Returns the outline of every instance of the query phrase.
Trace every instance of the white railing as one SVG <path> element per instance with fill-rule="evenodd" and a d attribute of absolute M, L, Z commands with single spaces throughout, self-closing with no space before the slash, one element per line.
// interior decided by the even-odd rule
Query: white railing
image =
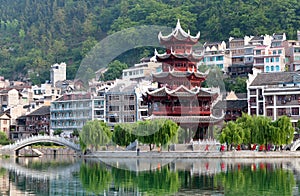
<path fill-rule="evenodd" d="M 42 142 L 55 142 L 69 147 L 75 150 L 80 151 L 80 145 L 78 144 L 76 144 L 62 137 L 56 136 L 49 136 L 37 135 L 39 136 L 34 136 L 18 140 L 15 143 L 3 146 L 2 147 L 1 149 L 6 150 L 14 150 L 21 146 L 25 146 L 27 144 Z"/>

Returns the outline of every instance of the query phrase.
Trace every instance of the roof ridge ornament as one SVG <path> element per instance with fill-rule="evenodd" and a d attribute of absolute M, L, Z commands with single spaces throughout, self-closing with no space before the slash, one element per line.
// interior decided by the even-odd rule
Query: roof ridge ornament
<path fill-rule="evenodd" d="M 183 29 L 181 28 L 180 19 L 177 20 L 176 29 Z"/>

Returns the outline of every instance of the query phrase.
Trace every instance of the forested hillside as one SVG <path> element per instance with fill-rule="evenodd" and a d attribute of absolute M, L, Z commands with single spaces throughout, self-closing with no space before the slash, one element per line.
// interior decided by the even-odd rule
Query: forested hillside
<path fill-rule="evenodd" d="M 176 22 L 179 18 L 184 29 L 190 29 L 192 35 L 201 30 L 201 41 L 211 41 L 228 40 L 229 36 L 236 36 L 270 34 L 282 32 L 286 32 L 289 39 L 294 39 L 297 31 L 300 27 L 300 4 L 298 0 L 180 0 L 94 0 L 90 1 L 74 0 L 0 0 L 0 74 L 11 79 L 18 79 L 30 77 L 33 82 L 38 83 L 48 79 L 50 65 L 64 61 L 68 66 L 68 78 L 73 79 L 81 60 L 92 47 L 107 35 L 135 25 L 162 25 L 172 27 L 176 26 Z M 136 51 L 130 55 L 136 58 L 120 58 L 123 62 L 131 64 L 142 56 Z"/>

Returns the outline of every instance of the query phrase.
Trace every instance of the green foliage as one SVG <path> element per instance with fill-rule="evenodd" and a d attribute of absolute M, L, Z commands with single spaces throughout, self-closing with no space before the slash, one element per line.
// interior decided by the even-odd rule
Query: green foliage
<path fill-rule="evenodd" d="M 79 133 L 78 129 L 74 129 L 72 133 L 73 136 L 75 137 L 79 137 Z"/>
<path fill-rule="evenodd" d="M 83 187 L 89 192 L 99 195 L 106 191 L 110 188 L 110 184 L 112 181 L 112 176 L 109 170 L 99 164 L 81 164 L 79 173 L 79 177 Z"/>
<path fill-rule="evenodd" d="M 116 60 L 112 62 L 108 65 L 108 68 L 106 72 L 105 71 L 103 80 L 106 81 L 110 80 L 114 80 L 121 77 L 122 75 L 122 73 L 123 69 L 127 69 L 128 68 L 127 64 L 123 63 L 119 62 L 121 61 Z"/>
<path fill-rule="evenodd" d="M 64 132 L 60 129 L 58 129 L 54 131 L 53 135 L 59 135 Z"/>
<path fill-rule="evenodd" d="M 82 130 L 79 135 L 80 135 L 80 143 L 82 144 L 86 144 L 81 148 L 85 148 L 87 147 L 91 148 L 93 150 L 98 150 L 101 146 L 105 145 L 111 141 L 112 133 L 106 123 L 99 120 L 92 120 L 94 121 L 89 121 L 83 126 Z"/>
<path fill-rule="evenodd" d="M 294 133 L 294 129 L 291 122 L 290 118 L 286 116 L 282 116 L 277 120 L 273 122 L 269 118 L 262 116 L 250 116 L 244 113 L 242 117 L 238 118 L 236 122 L 231 121 L 226 124 L 218 138 L 221 143 L 226 143 L 235 145 L 242 144 L 252 144 L 256 143 L 262 145 L 272 144 L 277 145 L 289 144 L 293 141 Z"/>
<path fill-rule="evenodd" d="M 89 163 L 89 162 L 81 165 L 79 174 L 80 180 L 84 188 L 90 192 L 94 194 L 100 195 L 109 188 L 112 183 L 113 183 L 116 189 L 125 190 L 133 190 L 138 189 L 140 193 L 146 193 L 146 195 L 170 195 L 178 192 L 180 185 L 179 176 L 178 172 L 171 171 L 169 167 L 165 166 L 157 170 L 141 172 L 130 171 L 126 169 L 121 169 L 117 167 L 108 167 L 98 162 L 96 163 Z"/>
<path fill-rule="evenodd" d="M 73 79 L 77 69 L 80 65 L 83 58 L 94 45 L 108 35 L 126 28 L 141 25 L 158 25 L 171 27 L 175 26 L 177 19 L 180 19 L 183 29 L 189 29 L 193 35 L 201 30 L 201 42 L 228 40 L 229 36 L 240 37 L 246 35 L 259 35 L 286 32 L 289 39 L 295 39 L 297 30 L 300 24 L 300 16 L 297 12 L 300 8 L 300 4 L 295 0 L 269 0 L 261 1 L 253 0 L 245 1 L 225 0 L 203 1 L 191 0 L 187 1 L 153 0 L 133 0 L 125 1 L 121 0 L 101 1 L 55 1 L 47 0 L 40 2 L 29 0 L 16 0 L 12 1 L 1 1 L 0 10 L 0 30 L 1 36 L 0 43 L 1 47 L 0 54 L 1 65 L 0 74 L 10 79 L 16 79 L 27 77 L 31 74 L 35 75 L 39 74 L 41 78 L 39 82 L 33 77 L 34 82 L 39 83 L 49 79 L 49 73 L 43 74 L 41 73 L 49 70 L 50 65 L 64 61 L 68 66 L 67 79 Z M 137 63 L 140 57 L 132 54 L 126 59 Z M 41 51 L 30 55 L 32 49 Z M 15 66 L 23 66 L 21 70 Z"/>
<path fill-rule="evenodd" d="M 132 133 L 134 129 L 135 125 L 136 124 L 128 123 L 125 123 L 121 124 L 117 124 L 114 128 L 112 139 L 113 142 L 121 146 L 127 146 L 132 142 L 137 139 L 137 137 L 136 135 Z"/>
<path fill-rule="evenodd" d="M 171 120 L 161 119 L 158 120 L 146 121 L 139 121 L 135 123 L 125 124 L 119 124 L 115 126 L 113 136 L 113 142 L 119 145 L 123 146 L 127 146 L 131 142 L 135 141 L 137 139 L 140 143 L 148 144 L 151 150 L 153 149 L 152 145 L 154 144 L 157 146 L 164 146 L 171 143 L 178 143 L 178 132 L 179 128 L 177 124 Z"/>
<path fill-rule="evenodd" d="M 262 168 L 256 168 L 258 170 L 252 171 L 250 166 L 243 166 L 240 170 L 236 169 L 231 171 L 217 174 L 214 177 L 214 183 L 215 187 L 223 187 L 224 191 L 224 195 L 261 195 L 263 190 L 268 190 L 266 195 L 293 195 L 293 188 L 296 184 L 294 176 L 292 172 L 281 168 L 271 169 L 266 169 L 267 164 L 261 163 L 260 166 Z"/>
<path fill-rule="evenodd" d="M 236 93 L 247 93 L 247 86 L 246 82 L 247 78 L 245 77 L 239 77 L 235 78 L 228 78 L 224 79 L 225 87 L 227 92 L 234 91 Z"/>
<path fill-rule="evenodd" d="M 5 133 L 1 131 L 0 134 L 0 145 L 6 145 L 10 143 L 10 141 Z"/>

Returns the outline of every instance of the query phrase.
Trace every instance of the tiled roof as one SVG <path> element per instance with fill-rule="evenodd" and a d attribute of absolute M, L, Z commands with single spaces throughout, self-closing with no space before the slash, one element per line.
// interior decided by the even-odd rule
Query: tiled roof
<path fill-rule="evenodd" d="M 185 32 L 182 28 L 180 24 L 180 21 L 178 20 L 176 27 L 169 35 L 165 36 L 163 36 L 161 32 L 159 32 L 158 39 L 161 41 L 168 41 L 173 39 L 171 38 L 174 38 L 178 40 L 187 40 L 189 39 L 194 42 L 197 42 L 200 37 L 200 32 L 195 36 L 191 36 L 189 31 L 187 32 Z"/>
<path fill-rule="evenodd" d="M 212 96 L 217 94 L 217 92 L 208 91 L 201 88 L 196 87 L 192 89 L 189 89 L 182 85 L 177 88 L 173 90 L 172 90 L 167 89 L 167 87 L 162 87 L 153 91 L 149 92 L 150 91 L 146 92 L 150 95 L 155 96 L 164 97 L 168 95 L 178 97 L 192 97 L 196 95 L 199 97 L 205 97 Z"/>
<path fill-rule="evenodd" d="M 206 77 L 206 74 L 201 73 L 197 72 L 189 72 L 185 71 L 187 72 L 179 71 L 168 71 L 170 72 L 165 72 L 153 73 L 152 76 L 156 78 L 164 78 L 170 76 L 168 75 L 175 77 L 186 77 L 186 78 L 191 76 L 194 75 L 196 77 L 201 78 Z"/>
<path fill-rule="evenodd" d="M 185 59 L 189 60 L 196 59 L 200 60 L 204 57 L 203 56 L 202 54 L 198 54 L 194 52 L 192 53 L 187 53 L 179 54 L 173 53 L 165 54 L 167 53 L 161 54 L 157 54 L 156 57 L 159 61 L 159 59 L 162 60 L 172 58 L 172 57 L 180 59 Z"/>
<path fill-rule="evenodd" d="M 177 123 L 200 123 L 198 122 L 207 123 L 215 123 L 220 121 L 223 120 L 223 117 L 205 116 L 158 116 L 150 115 L 152 116 L 148 117 L 149 120 L 160 119 L 167 119 L 172 120 Z"/>
<path fill-rule="evenodd" d="M 295 72 L 274 72 L 272 73 L 259 73 L 253 81 L 250 86 L 255 86 L 272 85 L 276 85 L 286 83 L 293 83 L 294 81 L 293 75 L 294 76 L 299 74 Z"/>
<path fill-rule="evenodd" d="M 50 115 L 50 106 L 43 106 L 39 108 L 27 115 L 28 116 L 33 116 L 46 115 Z"/>

